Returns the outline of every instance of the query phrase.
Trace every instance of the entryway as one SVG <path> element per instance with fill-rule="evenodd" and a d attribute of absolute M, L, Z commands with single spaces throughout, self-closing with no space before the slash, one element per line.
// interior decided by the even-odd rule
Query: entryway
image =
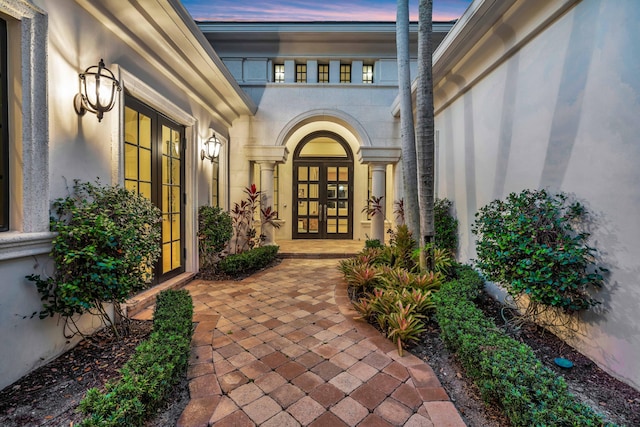
<path fill-rule="evenodd" d="M 293 177 L 293 227 L 292 234 L 294 239 L 353 239 L 353 156 L 347 143 L 339 135 L 329 132 L 315 132 L 304 138 L 296 148 L 293 161 L 294 170 Z"/>

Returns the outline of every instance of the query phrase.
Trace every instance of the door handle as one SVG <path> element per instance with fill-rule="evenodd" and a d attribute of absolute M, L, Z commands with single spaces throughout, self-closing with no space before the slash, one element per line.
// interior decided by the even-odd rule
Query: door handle
<path fill-rule="evenodd" d="M 328 205 L 326 203 L 324 206 L 324 214 L 325 222 L 327 222 L 328 221 L 327 212 Z"/>

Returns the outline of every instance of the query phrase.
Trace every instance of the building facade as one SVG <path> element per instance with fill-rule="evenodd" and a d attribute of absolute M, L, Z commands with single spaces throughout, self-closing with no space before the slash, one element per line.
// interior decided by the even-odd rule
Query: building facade
<path fill-rule="evenodd" d="M 269 244 L 282 239 L 384 239 L 384 230 L 393 224 L 393 203 L 403 197 L 394 23 L 365 22 L 263 23 L 194 22 L 178 0 L 0 0 L 0 117 L 2 128 L 0 154 L 2 205 L 0 217 L 0 338 L 5 344 L 0 355 L 0 388 L 75 345 L 57 319 L 40 320 L 31 316 L 41 305 L 35 286 L 24 276 L 53 273 L 49 219 L 51 201 L 66 196 L 74 179 L 121 185 L 150 197 L 163 212 L 162 258 L 156 272 L 156 282 L 165 285 L 189 280 L 197 271 L 197 209 L 203 205 L 216 205 L 228 210 L 245 197 L 242 189 L 255 183 L 265 196 L 261 203 L 278 211 L 279 228 L 265 230 Z M 436 193 L 453 201 L 460 224 L 459 260 L 471 261 L 476 248 L 470 229 L 476 210 L 493 200 L 528 187 L 570 192 L 594 213 L 593 238 L 611 272 L 608 288 L 595 297 L 603 301 L 602 310 L 582 317 L 581 335 L 572 343 L 606 370 L 636 387 L 640 386 L 640 328 L 635 311 L 639 302 L 640 238 L 636 218 L 640 216 L 638 150 L 640 88 L 639 33 L 631 30 L 640 17 L 640 6 L 633 0 L 561 0 L 550 2 L 475 0 L 457 23 L 435 23 L 434 86 L 436 121 Z M 79 74 L 102 59 L 122 85 L 113 109 L 99 122 L 94 114 L 76 115 L 73 99 L 80 88 Z M 370 197 L 382 197 L 386 222 L 362 212 Z M 218 152 L 208 158 L 200 155 L 210 140 L 222 143 Z M 412 23 L 412 72 L 415 77 L 416 25 Z M 79 320 L 87 332 L 99 326 L 88 316 Z"/>

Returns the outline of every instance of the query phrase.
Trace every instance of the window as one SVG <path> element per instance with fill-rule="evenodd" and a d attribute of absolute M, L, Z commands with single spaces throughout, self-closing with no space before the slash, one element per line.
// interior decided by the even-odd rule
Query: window
<path fill-rule="evenodd" d="M 213 161 L 212 185 L 211 194 L 211 206 L 217 207 L 221 206 L 219 204 L 219 157 L 215 157 Z"/>
<path fill-rule="evenodd" d="M 8 150 L 9 146 L 8 123 L 7 68 L 7 30 L 6 21 L 0 19 L 0 231 L 7 231 L 9 228 L 9 171 Z"/>
<path fill-rule="evenodd" d="M 351 64 L 341 64 L 340 67 L 340 83 L 350 83 L 351 81 Z"/>
<path fill-rule="evenodd" d="M 306 83 L 307 81 L 307 68 L 306 64 L 296 64 L 296 79 L 295 81 L 299 83 Z"/>
<path fill-rule="evenodd" d="M 362 83 L 366 84 L 372 84 L 373 82 L 373 65 L 363 65 Z"/>
<path fill-rule="evenodd" d="M 318 83 L 329 83 L 329 65 L 327 64 L 318 64 Z"/>
<path fill-rule="evenodd" d="M 284 64 L 274 64 L 274 82 L 279 83 L 284 83 L 285 79 L 285 69 Z"/>

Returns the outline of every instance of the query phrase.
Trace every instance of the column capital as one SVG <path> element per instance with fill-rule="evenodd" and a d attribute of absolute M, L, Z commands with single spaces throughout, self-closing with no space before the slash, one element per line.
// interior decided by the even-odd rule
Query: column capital
<path fill-rule="evenodd" d="M 398 147 L 369 147 L 361 146 L 357 151 L 358 158 L 361 163 L 376 164 L 395 164 L 400 160 L 401 154 L 401 149 Z"/>
<path fill-rule="evenodd" d="M 286 163 L 289 152 L 286 146 L 277 146 L 255 145 L 249 145 L 244 147 L 245 152 L 248 160 L 258 162 L 263 162 Z"/>

